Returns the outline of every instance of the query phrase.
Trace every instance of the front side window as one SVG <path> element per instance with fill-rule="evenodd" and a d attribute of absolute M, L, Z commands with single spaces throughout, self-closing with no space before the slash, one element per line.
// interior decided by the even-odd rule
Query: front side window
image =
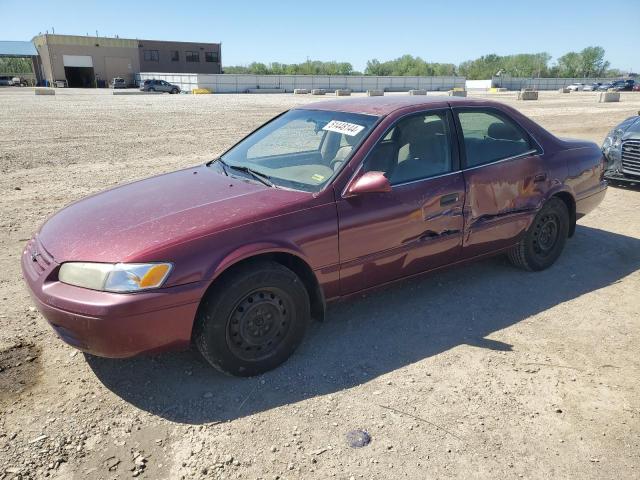
<path fill-rule="evenodd" d="M 392 185 L 419 180 L 451 172 L 453 169 L 450 124 L 447 111 L 442 111 L 415 115 L 401 120 L 384 136 L 367 157 L 364 166 L 365 171 L 383 171 Z"/>
<path fill-rule="evenodd" d="M 262 127 L 221 156 L 228 174 L 246 176 L 240 169 L 248 168 L 265 177 L 277 186 L 313 192 L 318 191 L 330 180 L 349 159 L 376 123 L 377 117 L 369 115 L 327 111 L 305 110 L 291 110 Z"/>
<path fill-rule="evenodd" d="M 200 60 L 198 51 L 186 51 L 185 54 L 186 62 L 195 63 L 199 62 Z"/>
<path fill-rule="evenodd" d="M 153 61 L 158 62 L 159 60 L 159 51 L 157 50 L 144 50 L 144 60 L 147 61 Z"/>
<path fill-rule="evenodd" d="M 467 167 L 473 167 L 523 154 L 533 149 L 527 136 L 513 121 L 500 114 L 486 111 L 470 110 L 462 110 L 457 113 L 463 135 Z"/>

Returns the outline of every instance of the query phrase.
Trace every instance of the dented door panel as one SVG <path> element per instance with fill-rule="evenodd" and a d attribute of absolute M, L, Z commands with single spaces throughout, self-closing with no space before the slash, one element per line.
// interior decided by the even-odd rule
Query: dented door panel
<path fill-rule="evenodd" d="M 470 257 L 506 247 L 516 243 L 525 231 L 543 202 L 552 182 L 545 162 L 538 154 L 528 154 L 520 157 L 481 166 L 464 171 L 466 187 L 466 201 L 464 209 L 465 224 L 463 241 L 464 249 L 464 257 Z"/>
<path fill-rule="evenodd" d="M 348 294 L 373 286 L 438 267 L 456 261 L 460 254 L 463 223 L 462 209 L 464 202 L 464 181 L 461 171 L 435 178 L 427 179 L 393 187 L 393 192 L 367 195 L 339 200 L 337 205 L 340 228 L 340 251 L 341 265 L 340 280 L 342 294 Z"/>

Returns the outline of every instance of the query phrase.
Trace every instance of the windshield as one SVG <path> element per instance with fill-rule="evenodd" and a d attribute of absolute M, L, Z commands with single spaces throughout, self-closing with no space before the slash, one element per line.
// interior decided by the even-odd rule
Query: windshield
<path fill-rule="evenodd" d="M 261 176 L 274 186 L 315 192 L 320 190 L 340 169 L 349 159 L 374 126 L 378 118 L 370 115 L 328 111 L 308 110 L 292 110 L 280 116 L 259 129 L 221 156 L 222 163 L 228 167 L 227 172 L 233 175 L 237 173 L 247 177 Z"/>

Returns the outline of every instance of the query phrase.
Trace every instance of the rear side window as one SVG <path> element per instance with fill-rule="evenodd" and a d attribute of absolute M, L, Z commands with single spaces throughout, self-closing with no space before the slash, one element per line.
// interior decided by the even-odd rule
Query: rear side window
<path fill-rule="evenodd" d="M 464 110 L 457 113 L 463 136 L 466 156 L 466 167 L 473 167 L 519 155 L 533 149 L 525 132 L 511 120 L 500 114 L 484 111 Z"/>

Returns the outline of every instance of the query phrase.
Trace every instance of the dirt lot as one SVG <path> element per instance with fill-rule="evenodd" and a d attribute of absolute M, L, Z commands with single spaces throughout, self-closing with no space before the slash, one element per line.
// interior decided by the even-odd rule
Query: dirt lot
<path fill-rule="evenodd" d="M 599 210 L 582 220 L 559 262 L 548 271 L 532 274 L 513 269 L 502 257 L 415 280 L 330 308 L 326 322 L 314 325 L 299 351 L 283 367 L 256 379 L 222 377 L 189 352 L 119 361 L 84 356 L 59 341 L 32 305 L 21 279 L 19 260 L 24 243 L 50 213 L 85 195 L 125 182 L 205 161 L 274 114 L 312 99 L 290 95 L 156 96 L 112 96 L 105 92 L 62 90 L 54 97 L 35 97 L 31 89 L 1 89 L 0 94 L 0 226 L 0 478 L 235 478 L 258 479 L 532 478 L 621 479 L 640 478 L 640 216 L 640 189 L 611 188 Z M 494 96 L 517 107 L 556 134 L 600 141 L 613 125 L 640 110 L 640 94 L 623 94 L 620 104 L 598 104 L 593 93 L 560 94 L 549 91 L 536 102 L 516 102 L 514 93 Z M 359 450 L 348 447 L 345 435 L 353 429 L 367 430 L 373 441 Z"/>

